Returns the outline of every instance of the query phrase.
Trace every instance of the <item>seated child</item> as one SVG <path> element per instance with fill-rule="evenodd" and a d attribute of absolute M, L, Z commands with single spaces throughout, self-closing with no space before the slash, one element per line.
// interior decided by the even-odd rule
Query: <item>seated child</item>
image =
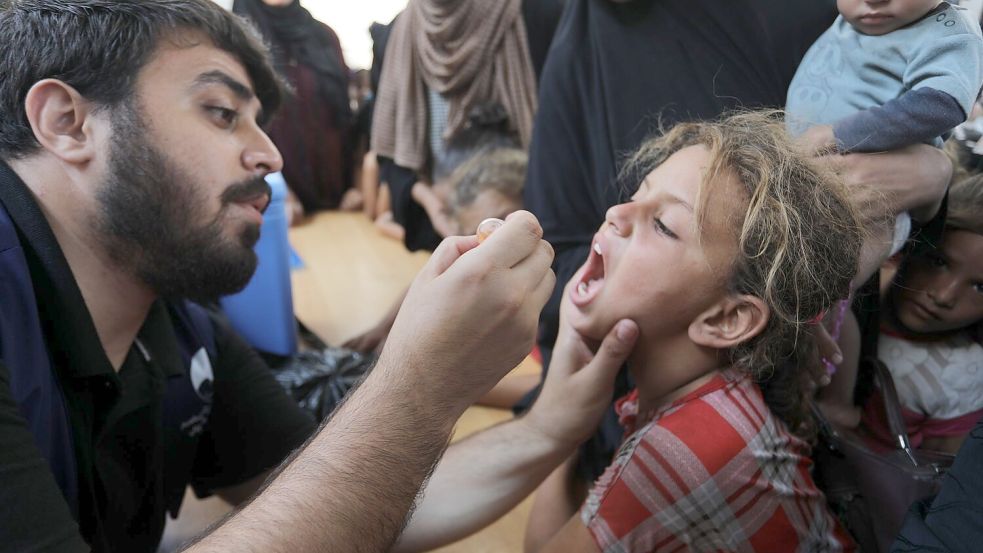
<path fill-rule="evenodd" d="M 435 154 L 432 184 L 418 182 L 413 185 L 411 192 L 413 199 L 424 208 L 435 231 L 442 237 L 456 235 L 473 234 L 480 219 L 473 225 L 467 224 L 463 230 L 458 227 L 449 212 L 451 208 L 450 203 L 460 180 L 453 177 L 459 167 L 480 154 L 500 149 L 506 149 L 525 155 L 521 148 L 517 135 L 509 130 L 507 112 L 498 104 L 478 105 L 470 114 L 468 126 L 445 142 L 443 150 Z M 517 203 L 521 204 L 521 188 L 524 183 L 525 166 L 528 160 L 524 157 L 521 161 L 521 179 L 518 183 Z M 507 181 L 516 182 L 513 176 L 503 175 L 496 184 L 501 187 Z M 520 209 L 520 205 L 507 212 Z M 510 198 L 507 203 L 516 204 Z M 485 166 L 494 165 L 494 160 Z M 501 210 L 490 209 L 491 213 Z"/>
<path fill-rule="evenodd" d="M 833 24 L 813 45 L 803 59 L 789 88 L 786 107 L 790 133 L 803 135 L 800 139 L 811 153 L 887 151 L 918 143 L 929 143 L 941 147 L 942 136 L 967 119 L 983 84 L 983 39 L 978 21 L 972 21 L 968 11 L 940 0 L 837 0 L 840 15 Z M 887 256 L 897 252 L 907 238 L 911 227 L 909 214 L 899 214 L 891 231 L 886 225 L 875 233 L 885 239 L 871 241 L 863 253 L 859 284 L 866 280 Z M 924 206 L 924 214 L 912 211 L 916 219 L 925 219 L 934 213 L 937 201 Z"/>
<path fill-rule="evenodd" d="M 522 194 L 528 157 L 522 149 L 508 147 L 489 147 L 481 150 L 469 160 L 458 160 L 458 166 L 443 182 L 448 189 L 449 205 L 445 208 L 442 203 L 433 209 L 439 210 L 449 235 L 461 235 L 474 234 L 479 223 L 486 218 L 495 217 L 502 218 L 522 207 Z M 367 353 L 380 349 L 395 319 L 403 299 L 401 296 L 379 323 L 369 330 L 345 343 L 344 347 Z"/>
<path fill-rule="evenodd" d="M 983 174 L 952 184 L 946 228 L 939 250 L 915 254 L 904 261 L 891 286 L 885 291 L 878 344 L 878 356 L 890 370 L 898 392 L 908 433 L 914 447 L 954 453 L 983 413 L 983 215 Z M 896 446 L 884 418 L 881 397 L 875 394 L 865 407 L 863 418 L 864 427 L 888 447 Z"/>
<path fill-rule="evenodd" d="M 518 148 L 496 148 L 477 155 L 462 164 L 453 172 L 448 180 L 450 192 L 445 212 L 453 235 L 464 235 L 473 234 L 482 220 L 493 217 L 503 219 L 509 214 L 522 208 L 523 192 L 528 156 L 524 151 Z"/>
<path fill-rule="evenodd" d="M 815 345 L 807 336 L 806 324 L 845 293 L 856 270 L 861 241 L 860 223 L 838 181 L 794 148 L 776 114 L 743 113 L 714 122 L 682 124 L 643 145 L 629 163 L 631 174 L 646 175 L 630 202 L 612 207 L 594 240 L 589 258 L 568 284 L 562 302 L 560 332 L 554 357 L 597 345 L 619 319 L 635 320 L 641 333 L 627 364 L 637 389 L 616 404 L 627 436 L 611 465 L 593 487 L 581 509 L 543 546 L 542 551 L 840 551 L 854 546 L 827 508 L 810 475 L 808 395 L 821 370 L 813 361 Z"/>

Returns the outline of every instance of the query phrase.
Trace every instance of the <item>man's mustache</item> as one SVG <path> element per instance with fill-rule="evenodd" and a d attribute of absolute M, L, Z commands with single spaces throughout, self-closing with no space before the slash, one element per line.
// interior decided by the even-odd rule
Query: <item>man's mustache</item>
<path fill-rule="evenodd" d="M 220 199 L 223 207 L 232 203 L 241 203 L 250 201 L 262 195 L 266 195 L 268 208 L 271 197 L 272 191 L 270 186 L 263 177 L 252 177 L 229 186 L 222 194 Z"/>

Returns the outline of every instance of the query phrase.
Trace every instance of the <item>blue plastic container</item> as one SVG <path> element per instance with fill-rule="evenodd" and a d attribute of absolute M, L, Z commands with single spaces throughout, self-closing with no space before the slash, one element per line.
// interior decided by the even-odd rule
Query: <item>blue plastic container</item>
<path fill-rule="evenodd" d="M 290 252 L 285 205 L 287 186 L 282 174 L 278 172 L 265 177 L 272 189 L 271 202 L 264 215 L 260 238 L 255 247 L 259 262 L 255 274 L 249 283 L 241 292 L 221 299 L 221 304 L 235 329 L 254 347 L 265 352 L 284 356 L 294 354 L 297 349 L 297 329 L 293 309 L 290 273 Z"/>

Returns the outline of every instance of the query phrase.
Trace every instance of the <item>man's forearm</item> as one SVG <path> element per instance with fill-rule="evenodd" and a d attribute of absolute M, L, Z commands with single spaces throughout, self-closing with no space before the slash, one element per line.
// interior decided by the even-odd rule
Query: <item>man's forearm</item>
<path fill-rule="evenodd" d="M 404 553 L 429 550 L 462 538 L 482 528 L 504 515 L 534 490 L 576 448 L 574 443 L 561 444 L 537 431 L 522 418 L 504 423 L 457 443 L 450 447 L 435 471 L 410 522 L 394 550 Z"/>
<path fill-rule="evenodd" d="M 190 553 L 213 551 L 301 552 L 326 551 L 381 552 L 389 549 L 402 528 L 418 491 L 446 444 L 457 416 L 456 407 L 438 407 L 415 390 L 413 382 L 401 382 L 400 376 L 414 373 L 408 370 L 396 371 L 379 366 L 336 412 L 322 428 L 253 501 L 200 541 L 186 550 Z"/>

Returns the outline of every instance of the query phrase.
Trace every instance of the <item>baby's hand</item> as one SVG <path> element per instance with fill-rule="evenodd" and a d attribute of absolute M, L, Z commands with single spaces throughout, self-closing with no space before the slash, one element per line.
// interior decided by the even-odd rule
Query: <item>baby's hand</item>
<path fill-rule="evenodd" d="M 829 125 L 818 125 L 810 128 L 796 140 L 796 143 L 803 152 L 811 156 L 819 156 L 837 153 L 838 149 L 836 139 L 833 132 L 833 127 Z"/>

